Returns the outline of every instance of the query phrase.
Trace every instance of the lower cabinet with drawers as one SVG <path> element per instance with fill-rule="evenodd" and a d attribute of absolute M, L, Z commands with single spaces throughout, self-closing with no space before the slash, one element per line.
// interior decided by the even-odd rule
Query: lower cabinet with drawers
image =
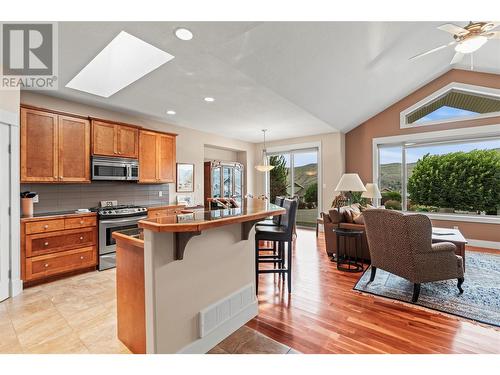
<path fill-rule="evenodd" d="M 86 214 L 80 215 L 71 214 L 44 217 L 28 218 L 21 219 L 22 274 L 24 282 L 28 286 L 35 283 L 37 284 L 55 277 L 81 270 L 96 268 L 97 262 L 97 219 L 95 214 Z"/>

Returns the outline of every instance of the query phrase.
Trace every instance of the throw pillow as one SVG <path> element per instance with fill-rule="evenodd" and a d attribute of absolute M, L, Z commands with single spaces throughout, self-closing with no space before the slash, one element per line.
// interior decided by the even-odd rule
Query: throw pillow
<path fill-rule="evenodd" d="M 347 223 L 353 223 L 352 213 L 352 209 L 348 206 L 345 206 L 340 208 L 340 211 L 344 218 L 344 221 Z"/>
<path fill-rule="evenodd" d="M 364 218 L 362 213 L 358 214 L 354 214 L 353 218 L 353 222 L 356 224 L 359 224 L 364 225 Z"/>

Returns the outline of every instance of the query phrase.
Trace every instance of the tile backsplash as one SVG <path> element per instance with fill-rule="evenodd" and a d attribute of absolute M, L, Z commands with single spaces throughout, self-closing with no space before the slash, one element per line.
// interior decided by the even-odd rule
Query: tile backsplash
<path fill-rule="evenodd" d="M 150 205 L 169 205 L 169 184 L 151 185 L 144 185 L 135 183 L 119 182 L 96 181 L 89 184 L 21 184 L 21 191 L 34 191 L 38 193 L 39 197 L 39 203 L 34 203 L 34 212 L 37 213 L 60 211 L 75 210 L 79 208 L 89 208 L 98 206 L 101 200 L 117 200 L 119 204 Z M 159 197 L 159 191 L 163 193 Z"/>

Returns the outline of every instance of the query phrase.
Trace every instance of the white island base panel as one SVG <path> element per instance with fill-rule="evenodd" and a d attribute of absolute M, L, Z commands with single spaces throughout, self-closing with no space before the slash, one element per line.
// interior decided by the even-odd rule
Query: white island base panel
<path fill-rule="evenodd" d="M 232 224 L 202 231 L 200 235 L 191 238 L 187 244 L 183 260 L 174 260 L 175 249 L 173 240 L 175 233 L 144 230 L 145 301 L 146 307 L 146 353 L 205 353 L 258 314 L 258 307 L 255 291 L 254 229 L 250 231 L 249 240 L 241 240 L 241 224 Z"/>

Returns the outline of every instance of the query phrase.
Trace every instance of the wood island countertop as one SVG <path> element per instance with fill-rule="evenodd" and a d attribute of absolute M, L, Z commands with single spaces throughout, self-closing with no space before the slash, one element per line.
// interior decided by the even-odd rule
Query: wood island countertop
<path fill-rule="evenodd" d="M 265 201 L 257 199 L 246 199 L 242 201 L 242 206 L 238 208 L 212 210 L 200 209 L 196 209 L 189 212 L 156 218 L 142 220 L 138 222 L 139 227 L 156 232 L 199 232 L 204 230 L 232 224 L 258 221 L 270 216 L 274 216 L 283 214 L 287 211 L 283 208 Z"/>

